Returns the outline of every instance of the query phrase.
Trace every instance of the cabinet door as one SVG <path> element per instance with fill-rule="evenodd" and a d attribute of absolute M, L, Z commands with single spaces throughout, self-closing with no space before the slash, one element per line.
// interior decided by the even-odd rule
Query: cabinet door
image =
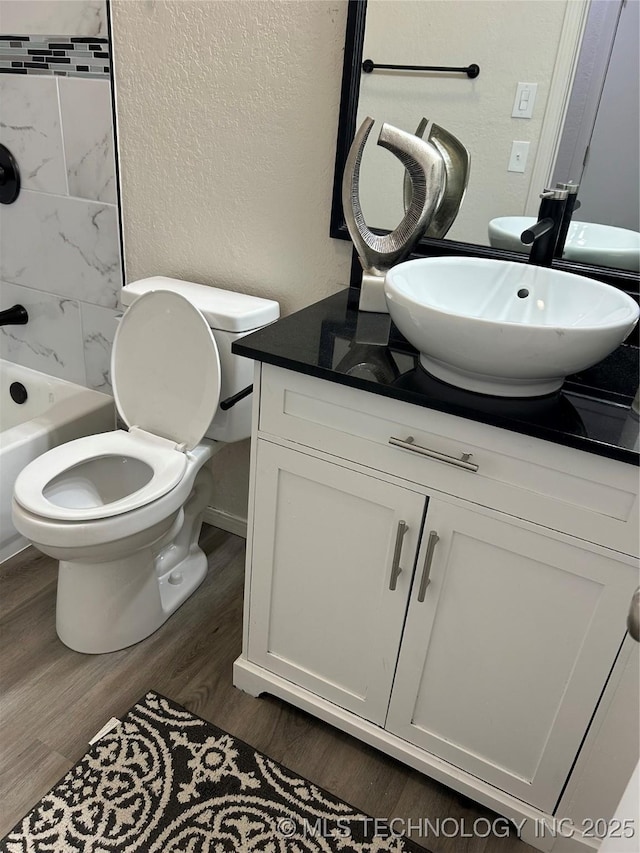
<path fill-rule="evenodd" d="M 259 440 L 252 541 L 248 657 L 253 662 L 375 723 L 382 724 L 386 715 L 425 507 L 424 496 L 296 451 Z M 390 580 L 397 546 L 397 564 L 401 569 L 395 584 Z M 408 526 L 402 537 L 402 522 Z"/>
<path fill-rule="evenodd" d="M 637 574 L 633 566 L 585 548 L 564 536 L 564 541 L 508 517 L 483 513 L 431 499 L 425 523 L 423 547 L 414 584 L 386 728 L 448 762 L 545 811 L 553 811 L 624 636 L 624 616 Z M 423 601 L 417 600 L 424 559 L 431 532 L 439 537 L 432 554 L 430 581 Z"/>

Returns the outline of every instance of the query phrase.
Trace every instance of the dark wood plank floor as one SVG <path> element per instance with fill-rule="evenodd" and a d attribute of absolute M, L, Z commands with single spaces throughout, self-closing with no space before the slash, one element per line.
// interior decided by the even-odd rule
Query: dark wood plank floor
<path fill-rule="evenodd" d="M 56 562 L 30 548 L 0 566 L 0 837 L 4 835 L 86 751 L 88 741 L 111 716 L 119 717 L 147 691 L 154 689 L 229 732 L 370 815 L 408 821 L 453 819 L 472 837 L 413 836 L 435 853 L 532 853 L 533 849 L 514 837 L 472 836 L 475 819 L 495 820 L 496 815 L 413 770 L 275 698 L 267 696 L 256 699 L 232 687 L 232 663 L 241 651 L 244 540 L 211 527 L 204 527 L 201 542 L 209 557 L 209 573 L 202 587 L 153 636 L 131 648 L 105 655 L 82 655 L 67 649 L 55 634 Z"/>

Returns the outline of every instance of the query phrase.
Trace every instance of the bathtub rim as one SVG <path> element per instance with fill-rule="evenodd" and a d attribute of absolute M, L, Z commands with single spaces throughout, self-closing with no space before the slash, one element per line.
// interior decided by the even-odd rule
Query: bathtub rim
<path fill-rule="evenodd" d="M 25 443 L 34 438 L 77 419 L 82 416 L 108 407 L 113 410 L 113 425 L 115 429 L 115 399 L 109 394 L 82 386 L 77 383 L 17 364 L 4 358 L 0 358 L 0 365 L 10 365 L 21 373 L 24 372 L 26 381 L 36 381 L 40 378 L 66 392 L 59 398 L 55 399 L 45 411 L 4 430 L 0 430 L 0 452 Z"/>

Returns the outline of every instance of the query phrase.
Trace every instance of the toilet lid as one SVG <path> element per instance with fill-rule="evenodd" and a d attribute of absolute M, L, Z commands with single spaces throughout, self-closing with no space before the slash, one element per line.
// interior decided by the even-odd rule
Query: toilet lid
<path fill-rule="evenodd" d="M 118 412 L 129 427 L 134 426 L 193 449 L 205 434 L 216 412 L 219 403 L 221 378 L 219 353 L 211 329 L 201 313 L 184 296 L 168 291 L 151 291 L 142 295 L 127 309 L 116 331 L 112 353 L 111 366 L 113 389 Z"/>

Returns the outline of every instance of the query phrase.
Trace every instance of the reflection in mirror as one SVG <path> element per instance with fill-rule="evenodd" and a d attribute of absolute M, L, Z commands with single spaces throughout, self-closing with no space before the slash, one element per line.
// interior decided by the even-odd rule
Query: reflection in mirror
<path fill-rule="evenodd" d="M 638 0 L 522 0 L 510 3 L 499 0 L 459 0 L 455 4 L 428 0 L 367 0 L 365 17 L 362 0 L 357 3 L 363 27 L 346 46 L 345 69 L 351 61 L 355 73 L 353 128 L 341 127 L 349 139 L 339 139 L 337 169 L 341 168 L 341 146 L 348 143 L 363 116 L 369 115 L 413 133 L 423 115 L 445 127 L 462 141 L 471 154 L 471 169 L 466 199 L 446 240 L 489 247 L 489 223 L 505 217 L 536 217 L 542 189 L 558 181 L 581 183 L 580 202 L 564 258 L 569 261 L 637 271 L 640 257 L 638 179 Z M 391 231 L 403 217 L 403 168 L 375 144 L 365 151 L 361 175 L 361 202 L 366 221 L 373 227 Z M 461 73 L 384 70 L 362 73 L 362 59 L 391 64 L 462 66 L 477 63 L 482 71 L 474 80 Z M 525 253 L 529 249 L 517 242 L 495 246 Z M 609 252 L 606 242 L 623 241 L 622 251 Z M 339 237 L 337 223 L 335 215 L 331 233 Z M 606 233 L 595 225 L 608 225 Z"/>

